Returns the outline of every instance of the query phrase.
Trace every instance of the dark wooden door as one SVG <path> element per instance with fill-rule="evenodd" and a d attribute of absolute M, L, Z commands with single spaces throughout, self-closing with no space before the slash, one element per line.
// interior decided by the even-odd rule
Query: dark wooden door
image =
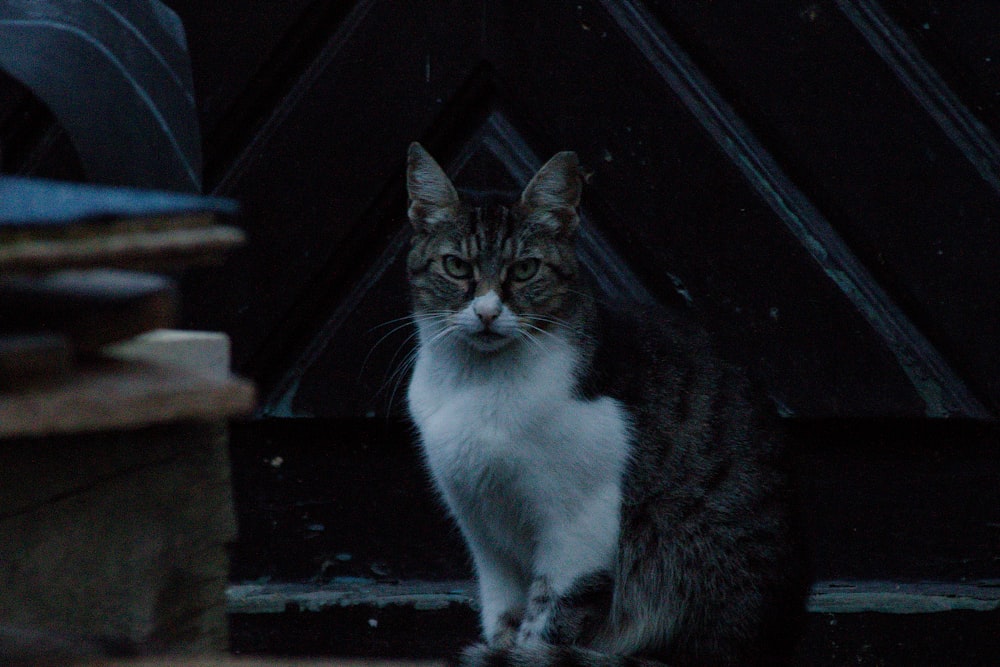
<path fill-rule="evenodd" d="M 989 56 L 1000 12 L 993 3 L 840 2 L 509 2 L 211 3 L 172 2 L 186 20 L 202 106 L 209 188 L 242 200 L 252 244 L 223 268 L 187 280 L 190 324 L 231 332 L 239 368 L 262 383 L 265 415 L 332 417 L 383 415 L 394 397 L 407 334 L 389 325 L 408 310 L 400 259 L 406 245 L 402 164 L 408 141 L 423 141 L 462 185 L 518 187 L 555 150 L 574 149 L 592 174 L 584 199 L 588 264 L 616 290 L 647 293 L 698 311 L 723 341 L 763 378 L 780 408 L 797 416 L 993 416 L 1000 402 L 999 230 L 1000 154 L 995 140 L 997 71 Z"/>

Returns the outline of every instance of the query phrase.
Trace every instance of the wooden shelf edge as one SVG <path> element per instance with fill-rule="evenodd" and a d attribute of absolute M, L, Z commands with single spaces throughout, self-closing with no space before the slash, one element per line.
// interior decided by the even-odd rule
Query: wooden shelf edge
<path fill-rule="evenodd" d="M 246 236 L 242 230 L 232 226 L 217 224 L 199 228 L 180 228 L 123 232 L 91 237 L 16 241 L 5 244 L 0 250 L 0 272 L 37 272 L 72 268 L 105 267 L 140 268 L 154 270 L 215 262 L 221 259 L 229 250 L 244 243 Z"/>
<path fill-rule="evenodd" d="M 0 393 L 0 438 L 33 437 L 111 430 L 123 430 L 183 420 L 223 420 L 249 415 L 255 404 L 255 388 L 251 382 L 226 373 L 202 372 L 167 362 L 134 358 L 130 359 L 105 359 L 88 363 L 57 382 L 43 387 Z"/>

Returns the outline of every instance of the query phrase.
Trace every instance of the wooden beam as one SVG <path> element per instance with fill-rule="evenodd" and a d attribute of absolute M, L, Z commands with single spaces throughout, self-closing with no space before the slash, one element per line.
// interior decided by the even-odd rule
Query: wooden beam
<path fill-rule="evenodd" d="M 218 339 L 205 338 L 201 354 L 194 352 L 193 339 L 160 333 L 152 337 L 140 338 L 124 347 L 112 349 L 110 357 L 88 361 L 54 384 L 0 393 L 0 437 L 37 437 L 51 434 L 124 429 L 181 420 L 216 420 L 245 415 L 253 408 L 255 397 L 254 387 L 250 382 L 220 371 L 218 366 L 206 361 L 200 367 L 192 368 L 179 361 L 187 355 L 191 364 L 212 355 L 211 346 L 219 346 Z"/>

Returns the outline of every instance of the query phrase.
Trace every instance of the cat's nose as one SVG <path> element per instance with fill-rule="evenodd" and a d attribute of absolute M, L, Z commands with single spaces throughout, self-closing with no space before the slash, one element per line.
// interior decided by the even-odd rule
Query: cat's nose
<path fill-rule="evenodd" d="M 474 299 L 472 306 L 475 314 L 485 327 L 489 327 L 500 315 L 502 308 L 502 303 L 495 292 L 491 291 L 484 295 Z"/>

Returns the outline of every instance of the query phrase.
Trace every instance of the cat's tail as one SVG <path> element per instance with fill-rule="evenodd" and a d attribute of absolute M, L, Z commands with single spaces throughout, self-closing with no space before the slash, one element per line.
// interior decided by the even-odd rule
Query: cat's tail
<path fill-rule="evenodd" d="M 598 652 L 577 646 L 540 644 L 536 646 L 526 647 L 520 646 L 492 648 L 485 644 L 476 644 L 464 650 L 458 663 L 462 667 L 669 667 L 664 663 L 649 659 L 631 656 L 616 656 Z"/>

